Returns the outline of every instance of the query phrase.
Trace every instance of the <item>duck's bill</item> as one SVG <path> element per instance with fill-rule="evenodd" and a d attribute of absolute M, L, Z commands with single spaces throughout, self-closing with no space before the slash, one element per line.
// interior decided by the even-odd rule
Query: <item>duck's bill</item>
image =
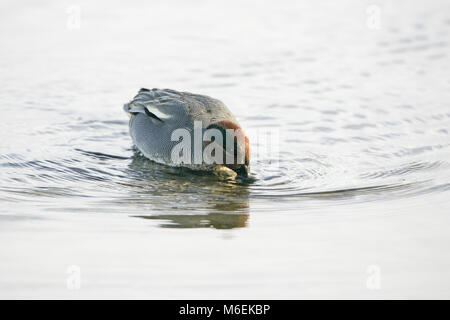
<path fill-rule="evenodd" d="M 225 166 L 221 165 L 216 165 L 218 166 L 215 166 L 212 172 L 215 175 L 222 179 L 229 180 L 233 180 L 235 179 L 237 175 L 236 171 L 233 170 Z"/>
<path fill-rule="evenodd" d="M 249 178 L 249 167 L 246 165 L 241 165 L 237 167 L 232 167 L 232 168 L 222 165 L 218 165 L 216 166 L 215 166 L 212 172 L 217 176 L 227 179 L 234 179 L 237 177 Z"/>

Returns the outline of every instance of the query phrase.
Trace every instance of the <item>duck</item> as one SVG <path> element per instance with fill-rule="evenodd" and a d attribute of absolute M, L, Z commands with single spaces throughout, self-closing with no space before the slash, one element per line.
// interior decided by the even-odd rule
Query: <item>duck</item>
<path fill-rule="evenodd" d="M 247 136 L 239 123 L 225 104 L 220 100 L 204 95 L 178 91 L 170 89 L 154 89 L 141 88 L 135 97 L 122 108 L 129 116 L 129 131 L 134 145 L 145 157 L 153 161 L 167 165 L 187 167 L 196 170 L 210 171 L 220 176 L 233 177 L 248 177 L 250 172 L 250 144 Z"/>

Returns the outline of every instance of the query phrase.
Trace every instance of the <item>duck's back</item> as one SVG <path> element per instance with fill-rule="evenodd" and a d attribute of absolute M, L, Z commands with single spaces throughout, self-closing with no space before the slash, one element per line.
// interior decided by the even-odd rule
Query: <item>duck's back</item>
<path fill-rule="evenodd" d="M 236 121 L 232 114 L 224 104 L 219 100 L 207 96 L 177 91 L 169 89 L 141 89 L 131 102 L 124 105 L 124 110 L 130 114 L 130 133 L 134 143 L 145 156 L 155 161 L 167 163 L 171 163 L 171 150 L 179 141 L 171 141 L 171 135 L 177 129 L 187 129 L 193 138 L 194 121 L 202 121 L 202 128 L 206 128 L 212 123 L 223 120 L 229 120 Z"/>

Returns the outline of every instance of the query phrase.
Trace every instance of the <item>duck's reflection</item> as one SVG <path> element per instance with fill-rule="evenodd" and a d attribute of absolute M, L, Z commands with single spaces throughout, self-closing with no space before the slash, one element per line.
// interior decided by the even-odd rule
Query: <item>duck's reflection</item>
<path fill-rule="evenodd" d="M 134 170 L 140 175 L 139 190 L 134 189 L 134 193 L 138 192 L 140 196 L 145 193 L 148 197 L 135 197 L 135 201 L 140 198 L 139 202 L 152 203 L 152 208 L 150 212 L 132 216 L 138 218 L 161 221 L 159 226 L 165 228 L 206 228 L 225 229 L 242 228 L 247 226 L 249 214 L 249 198 L 248 185 L 242 183 L 218 181 L 218 177 L 191 171 L 180 171 L 176 169 L 156 164 L 141 157 L 136 156 L 130 166 Z M 147 186 L 142 188 L 144 180 Z M 160 215 L 154 212 L 165 212 Z M 147 177 L 142 181 L 143 176 Z"/>
<path fill-rule="evenodd" d="M 191 215 L 165 215 L 143 216 L 135 216 L 141 218 L 155 220 L 161 220 L 165 221 L 158 225 L 164 228 L 206 228 L 225 229 L 242 228 L 247 226 L 248 214 L 216 213 L 208 213 L 210 214 L 199 215 L 195 214 Z"/>

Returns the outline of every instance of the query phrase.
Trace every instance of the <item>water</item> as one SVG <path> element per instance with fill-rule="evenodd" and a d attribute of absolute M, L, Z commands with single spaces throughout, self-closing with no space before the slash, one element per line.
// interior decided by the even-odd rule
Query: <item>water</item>
<path fill-rule="evenodd" d="M 449 222 L 450 157 L 450 86 L 449 75 L 450 6 L 447 1 L 378 1 L 375 7 L 364 1 L 298 3 L 294 1 L 271 4 L 203 1 L 141 2 L 78 2 L 2 3 L 0 26 L 0 95 L 2 122 L 0 129 L 0 292 L 2 298 L 354 298 L 450 298 Z M 157 164 L 136 153 L 128 133 L 128 119 L 121 107 L 142 87 L 170 88 L 209 95 L 224 100 L 249 134 L 253 149 L 251 166 L 253 181 L 219 181 L 213 176 Z M 276 133 L 277 138 L 270 150 L 262 139 L 261 129 Z"/>

